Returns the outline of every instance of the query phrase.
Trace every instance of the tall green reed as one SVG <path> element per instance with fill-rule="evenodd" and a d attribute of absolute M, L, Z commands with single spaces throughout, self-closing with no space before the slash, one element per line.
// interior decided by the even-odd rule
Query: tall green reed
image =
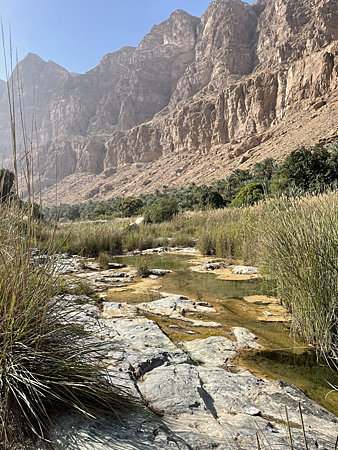
<path fill-rule="evenodd" d="M 113 223 L 94 223 L 82 222 L 84 223 L 75 223 L 68 225 L 57 226 L 55 232 L 52 227 L 49 230 L 49 235 L 45 235 L 44 238 L 49 237 L 51 233 L 54 233 L 56 245 L 57 249 L 62 252 L 69 252 L 73 254 L 81 254 L 88 257 L 95 257 L 103 252 L 107 252 L 112 255 L 122 252 L 122 246 L 123 233 L 120 227 L 117 226 Z"/>
<path fill-rule="evenodd" d="M 198 246 L 199 250 L 204 254 L 213 254 L 216 256 L 231 259 L 240 259 L 248 263 L 257 263 L 259 258 L 260 242 L 260 221 L 262 210 L 262 206 L 256 207 L 234 208 L 214 211 L 210 211 L 200 232 Z"/>
<path fill-rule="evenodd" d="M 262 262 L 268 275 L 277 281 L 279 295 L 283 302 L 292 312 L 293 328 L 309 343 L 314 345 L 319 353 L 330 360 L 332 364 L 338 365 L 338 217 L 338 192 L 331 192 L 317 197 L 308 195 L 300 198 L 288 199 L 284 198 L 272 201 L 269 205 L 269 214 L 265 216 L 264 226 Z"/>

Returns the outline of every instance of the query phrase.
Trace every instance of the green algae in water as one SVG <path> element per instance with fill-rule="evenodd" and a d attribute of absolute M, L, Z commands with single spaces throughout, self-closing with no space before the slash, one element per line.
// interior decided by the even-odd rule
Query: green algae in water
<path fill-rule="evenodd" d="M 240 357 L 238 362 L 246 367 L 254 374 L 265 377 L 269 379 L 284 379 L 298 386 L 306 395 L 338 416 L 338 392 L 334 391 L 329 383 L 334 386 L 338 386 L 338 373 L 330 369 L 324 362 L 317 359 L 314 351 L 303 351 L 300 355 L 291 351 L 276 351 L 271 350 L 251 351 L 241 351 Z"/>
<path fill-rule="evenodd" d="M 109 290 L 106 292 L 107 296 L 105 297 L 105 301 L 114 302 L 124 303 L 135 304 L 154 301 L 159 299 L 162 297 L 158 293 L 154 292 L 140 292 L 131 288 L 123 291 L 113 292 Z"/>
<path fill-rule="evenodd" d="M 271 379 L 283 379 L 296 385 L 315 401 L 338 416 L 338 393 L 333 391 L 325 380 L 334 385 L 338 385 L 338 373 L 334 372 L 324 363 L 318 362 L 313 352 L 309 351 L 307 345 L 296 340 L 295 336 L 291 334 L 289 325 L 284 323 L 264 322 L 257 321 L 257 313 L 262 311 L 262 304 L 244 302 L 243 297 L 255 295 L 267 295 L 273 296 L 275 292 L 275 285 L 261 280 L 239 281 L 221 280 L 213 273 L 201 273 L 188 270 L 193 264 L 189 263 L 195 256 L 163 254 L 151 254 L 148 259 L 149 267 L 170 270 L 174 272 L 161 278 L 161 291 L 175 294 L 184 295 L 191 299 L 209 302 L 218 310 L 218 314 L 198 315 L 194 314 L 190 317 L 210 321 L 217 321 L 223 325 L 222 330 L 209 330 L 212 334 L 216 333 L 222 335 L 224 331 L 230 327 L 239 326 L 247 328 L 258 337 L 258 341 L 267 350 L 255 351 L 242 351 L 238 362 L 258 376 L 262 376 Z M 131 265 L 135 265 L 135 257 L 119 257 L 114 261 Z M 208 330 L 203 330 L 203 337 L 207 337 Z M 166 325 L 170 324 L 171 320 L 163 319 Z M 124 296 L 123 292 L 118 292 L 119 297 Z M 145 300 L 139 298 L 135 303 Z M 197 335 L 188 337 L 194 339 Z M 182 323 L 182 327 L 189 327 Z"/>
<path fill-rule="evenodd" d="M 181 270 L 165 276 L 162 280 L 163 290 L 171 293 L 184 295 L 190 298 L 194 298 L 203 301 L 208 301 L 217 299 L 222 300 L 226 300 L 230 298 L 243 298 L 244 296 L 259 295 L 273 295 L 275 285 L 262 280 L 256 279 L 245 281 L 231 281 L 218 279 L 214 273 L 202 273 L 189 270 Z"/>
<path fill-rule="evenodd" d="M 182 255 L 163 253 L 155 253 L 153 254 L 145 254 L 141 255 L 147 257 L 147 263 L 149 268 L 153 269 L 174 270 L 184 270 L 193 265 L 188 262 L 197 257 L 193 255 Z M 112 262 L 126 265 L 135 266 L 139 257 L 140 256 L 121 256 L 113 259 L 112 258 Z"/>
<path fill-rule="evenodd" d="M 256 316 L 260 316 L 267 305 L 262 305 L 258 303 L 249 303 L 244 301 L 243 297 L 256 295 L 272 295 L 275 291 L 275 284 L 258 279 L 246 281 L 238 281 L 220 280 L 214 273 L 202 273 L 186 270 L 166 275 L 162 280 L 162 290 L 171 293 L 184 295 L 191 299 L 196 299 L 200 301 L 206 301 L 210 303 L 218 310 L 218 314 L 200 315 L 193 315 L 202 320 L 215 321 L 220 323 L 224 326 L 231 327 L 244 327 L 248 329 L 256 335 L 260 344 L 270 349 L 275 349 L 290 348 L 299 353 L 304 352 L 304 343 L 298 342 L 290 332 L 289 325 L 282 322 L 273 322 L 259 321 Z"/>

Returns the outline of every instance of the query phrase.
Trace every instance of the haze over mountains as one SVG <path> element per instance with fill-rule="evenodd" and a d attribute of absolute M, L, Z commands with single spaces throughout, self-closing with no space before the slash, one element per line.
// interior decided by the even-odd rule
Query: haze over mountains
<path fill-rule="evenodd" d="M 123 47 L 117 52 L 105 55 L 97 66 L 85 74 L 71 74 L 65 69 L 50 61 L 46 62 L 32 53 L 19 63 L 18 71 L 22 80 L 26 126 L 30 130 L 34 109 L 38 135 L 38 157 L 44 199 L 52 203 L 56 172 L 63 202 L 73 202 L 152 191 L 165 185 L 178 186 L 194 181 L 200 183 L 223 177 L 236 167 L 245 168 L 269 155 L 281 159 L 298 145 L 329 141 L 337 135 L 338 120 L 333 110 L 337 103 L 338 13 L 337 0 L 258 0 L 252 5 L 236 0 L 214 0 L 200 19 L 181 10 L 175 11 L 165 22 L 154 26 L 137 47 Z M 8 101 L 4 92 L 5 85 L 0 82 L 0 148 L 2 155 L 9 154 Z"/>

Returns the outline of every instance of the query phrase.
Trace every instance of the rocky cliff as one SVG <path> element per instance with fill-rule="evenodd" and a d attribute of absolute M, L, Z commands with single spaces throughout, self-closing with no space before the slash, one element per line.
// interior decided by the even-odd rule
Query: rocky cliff
<path fill-rule="evenodd" d="M 5 91 L 6 87 L 6 82 L 2 80 L 0 80 L 0 97 L 1 99 Z"/>
<path fill-rule="evenodd" d="M 74 75 L 52 62 L 46 63 L 31 53 L 18 65 L 22 82 L 26 119 L 32 121 L 33 89 L 35 85 L 35 112 L 38 134 L 39 168 L 44 189 L 52 186 L 57 176 L 64 199 L 70 202 L 124 193 L 131 194 L 160 187 L 164 184 L 178 185 L 190 181 L 205 182 L 221 177 L 240 163 L 245 167 L 266 156 L 281 158 L 297 145 L 332 139 L 337 132 L 337 121 L 331 112 L 336 105 L 338 48 L 338 10 L 336 0 L 258 0 L 252 5 L 236 0 L 214 0 L 200 19 L 180 10 L 173 12 L 167 21 L 153 27 L 136 48 L 125 47 L 114 53 L 106 55 L 94 69 L 82 75 Z M 0 103 L 1 151 L 6 145 L 7 102 L 4 95 Z M 51 199 L 51 190 L 44 190 L 45 199 Z"/>

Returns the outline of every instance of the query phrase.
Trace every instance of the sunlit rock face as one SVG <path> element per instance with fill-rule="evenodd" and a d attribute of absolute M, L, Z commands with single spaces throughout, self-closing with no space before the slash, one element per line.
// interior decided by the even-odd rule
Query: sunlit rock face
<path fill-rule="evenodd" d="M 154 26 L 137 47 L 124 47 L 114 53 L 105 55 L 95 68 L 84 74 L 71 74 L 53 62 L 46 62 L 31 53 L 22 61 L 12 76 L 15 90 L 20 86 L 20 102 L 24 106 L 27 129 L 36 129 L 38 137 L 39 170 L 43 187 L 47 187 L 73 174 L 107 174 L 127 164 L 147 163 L 172 154 L 207 154 L 213 146 L 234 143 L 234 157 L 238 157 L 267 138 L 264 134 L 294 110 L 298 110 L 332 93 L 337 84 L 338 26 L 338 8 L 335 0 L 257 0 L 252 6 L 239 0 L 214 0 L 200 19 L 181 10 L 175 11 L 165 22 Z M 4 83 L 0 83 L 0 149 L 2 156 L 10 153 L 11 145 L 7 94 Z M 15 93 L 16 107 L 20 105 L 18 93 Z"/>

